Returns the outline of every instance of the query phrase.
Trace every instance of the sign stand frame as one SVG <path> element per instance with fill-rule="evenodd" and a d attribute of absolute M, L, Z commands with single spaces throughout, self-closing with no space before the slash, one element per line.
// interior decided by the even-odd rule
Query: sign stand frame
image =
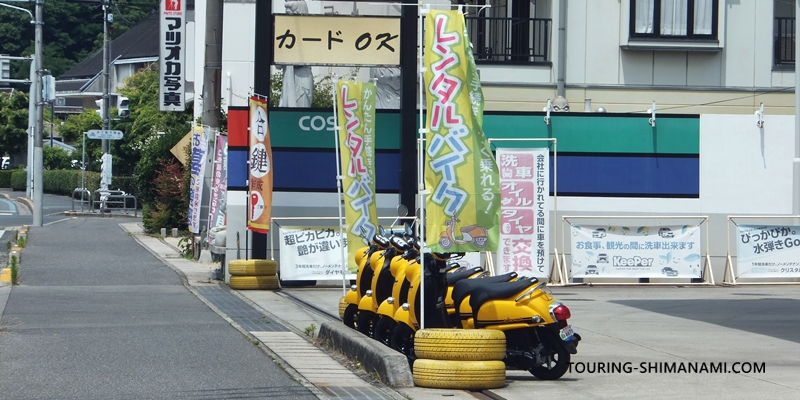
<path fill-rule="evenodd" d="M 739 226 L 733 219 L 786 219 L 791 218 L 796 219 L 800 219 L 800 215 L 729 215 L 727 218 L 726 232 L 727 236 L 727 249 L 725 270 L 722 285 L 730 286 L 745 285 L 800 285 L 800 281 L 784 282 L 769 281 L 751 282 L 737 282 L 736 271 L 734 269 L 731 254 L 731 225 Z M 770 279 L 768 278 L 751 278 L 754 279 Z M 797 278 L 784 278 L 787 279 L 799 279 Z M 738 267 L 738 259 L 737 261 L 737 269 Z"/>

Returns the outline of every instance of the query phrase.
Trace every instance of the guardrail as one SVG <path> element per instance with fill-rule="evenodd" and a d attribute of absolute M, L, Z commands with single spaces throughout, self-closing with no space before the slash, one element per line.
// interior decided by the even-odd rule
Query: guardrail
<path fill-rule="evenodd" d="M 120 190 L 107 190 L 97 189 L 94 193 L 98 200 L 94 201 L 94 196 L 92 197 L 93 201 L 92 205 L 98 204 L 100 212 L 110 212 L 112 209 L 122 211 L 133 211 L 135 217 L 138 216 L 138 204 L 135 196 Z M 134 207 L 129 207 L 130 201 L 131 199 Z"/>
<path fill-rule="evenodd" d="M 87 206 L 88 210 L 93 210 L 92 201 L 92 194 L 88 189 L 84 188 L 75 188 L 72 193 L 72 211 L 75 211 L 75 204 L 76 200 L 78 201 L 81 207 L 80 211 L 83 212 L 84 210 L 84 204 L 88 205 Z M 76 193 L 80 193 L 81 195 L 79 199 L 76 199 Z"/>

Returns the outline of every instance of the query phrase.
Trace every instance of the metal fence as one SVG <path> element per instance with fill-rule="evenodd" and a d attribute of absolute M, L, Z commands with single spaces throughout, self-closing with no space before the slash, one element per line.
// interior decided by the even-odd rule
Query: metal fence
<path fill-rule="evenodd" d="M 550 62 L 551 19 L 507 17 L 489 17 L 479 15 L 465 17 L 468 33 L 473 45 L 476 63 L 490 63 L 494 62 L 531 64 L 530 63 Z"/>

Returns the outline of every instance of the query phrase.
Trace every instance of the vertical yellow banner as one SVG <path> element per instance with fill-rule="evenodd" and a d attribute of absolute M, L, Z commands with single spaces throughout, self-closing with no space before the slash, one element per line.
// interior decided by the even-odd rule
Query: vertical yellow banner
<path fill-rule="evenodd" d="M 353 273 L 357 271 L 357 267 L 354 263 L 354 254 L 376 234 L 378 225 L 375 192 L 375 117 L 376 89 L 372 83 L 338 81 L 336 88 L 336 97 L 338 116 L 342 183 L 347 229 L 348 254 L 347 261 L 349 272 Z"/>
<path fill-rule="evenodd" d="M 266 100 L 257 96 L 251 96 L 249 103 L 250 110 L 249 133 L 249 158 L 250 162 L 249 185 L 248 229 L 254 232 L 267 234 L 270 228 L 273 180 L 272 157 L 267 114 L 267 105 Z"/>
<path fill-rule="evenodd" d="M 448 11 L 432 10 L 426 19 L 425 70 L 424 77 L 427 94 L 427 122 L 425 184 L 430 193 L 426 200 L 426 243 L 433 251 L 444 252 L 496 251 L 498 243 L 499 178 L 497 165 L 481 126 L 483 118 L 483 97 L 462 12 L 456 10 Z"/>

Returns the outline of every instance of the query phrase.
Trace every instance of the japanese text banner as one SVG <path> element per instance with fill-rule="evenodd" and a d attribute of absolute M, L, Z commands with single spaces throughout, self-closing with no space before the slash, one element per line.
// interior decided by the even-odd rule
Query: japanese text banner
<path fill-rule="evenodd" d="M 497 164 L 482 130 L 483 110 L 483 97 L 462 12 L 455 10 L 449 11 L 432 10 L 426 19 L 425 70 L 424 78 L 427 92 L 427 109 L 426 126 L 428 130 L 426 145 L 425 186 L 430 192 L 426 200 L 426 244 L 434 251 L 443 252 L 496 251 L 498 244 L 499 197 Z"/>
<path fill-rule="evenodd" d="M 663 226 L 655 227 L 643 226 L 635 227 L 613 226 L 571 226 L 572 244 L 572 262 L 571 277 L 626 278 L 700 278 L 702 273 L 702 261 L 700 242 L 700 229 L 696 226 Z"/>
<path fill-rule="evenodd" d="M 502 273 L 515 271 L 520 275 L 542 278 L 550 276 L 549 251 L 549 152 L 548 148 L 519 149 L 497 148 L 497 154 L 500 176 L 501 209 L 500 214 L 500 240 L 498 252 L 498 272 Z"/>
<path fill-rule="evenodd" d="M 342 186 L 347 227 L 347 241 L 353 243 L 347 256 L 349 270 L 352 274 L 358 270 L 354 260 L 361 243 L 367 245 L 377 231 L 378 222 L 376 206 L 375 185 L 375 113 L 376 93 L 375 84 L 346 81 L 338 81 L 336 87 L 336 96 L 339 126 L 341 127 L 339 132 Z"/>
<path fill-rule="evenodd" d="M 250 99 L 249 148 L 250 167 L 249 178 L 249 188 L 248 227 L 251 231 L 266 234 L 270 228 L 273 179 L 272 156 L 268 123 L 267 118 L 267 104 L 265 99 L 253 95 Z"/>
<path fill-rule="evenodd" d="M 737 278 L 795 278 L 800 277 L 800 226 L 748 225 L 737 225 Z"/>
<path fill-rule="evenodd" d="M 343 245 L 347 250 L 347 243 L 341 239 L 339 230 L 329 227 L 304 227 L 282 226 L 280 230 L 280 271 L 282 280 L 311 280 L 342 279 L 341 249 Z M 352 280 L 357 278 L 354 273 L 345 274 L 345 279 Z"/>
<path fill-rule="evenodd" d="M 218 135 L 216 140 L 212 187 L 211 192 L 211 198 L 209 204 L 209 218 L 208 229 L 226 225 L 227 170 L 227 136 L 223 135 Z M 207 239 L 211 244 L 211 236 Z"/>
<path fill-rule="evenodd" d="M 191 133 L 191 142 L 192 148 L 191 152 L 190 177 L 190 193 L 188 219 L 188 224 L 189 230 L 193 233 L 200 233 L 200 218 L 204 180 L 204 176 L 208 145 L 206 133 L 203 127 L 195 126 Z"/>
<path fill-rule="evenodd" d="M 186 0 L 162 0 L 160 5 L 159 68 L 159 110 L 164 111 L 185 111 L 185 102 L 186 50 L 188 43 L 186 32 Z"/>

